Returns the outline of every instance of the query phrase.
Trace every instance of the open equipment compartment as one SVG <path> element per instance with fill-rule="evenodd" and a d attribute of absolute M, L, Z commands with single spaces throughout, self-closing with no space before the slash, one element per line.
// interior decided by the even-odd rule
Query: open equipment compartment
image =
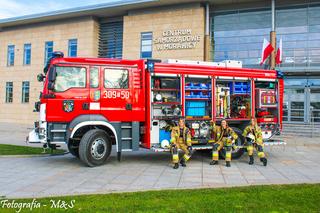
<path fill-rule="evenodd" d="M 275 132 L 277 128 L 278 122 L 278 106 L 278 98 L 276 94 L 277 94 L 277 84 L 278 84 L 275 80 L 274 82 L 270 81 L 256 81 L 255 84 L 255 91 L 256 113 L 257 121 L 262 130 L 263 130 L 264 138 L 269 138 L 273 136 L 276 132 Z"/>
<path fill-rule="evenodd" d="M 216 115 L 215 115 L 217 119 L 236 119 L 234 120 L 241 119 L 249 119 L 251 116 L 251 81 L 247 80 L 229 79 L 216 79 L 216 94 L 215 98 L 216 104 Z"/>
<path fill-rule="evenodd" d="M 212 120 L 212 82 L 211 77 L 207 76 L 187 76 L 185 79 L 185 107 L 186 125 L 191 129 L 192 143 L 195 144 L 206 144 L 210 138 L 210 120 Z"/>
<path fill-rule="evenodd" d="M 160 147 L 165 148 L 169 145 L 171 134 L 171 129 L 182 115 L 181 99 L 181 95 L 180 76 L 171 77 L 173 76 L 152 76 L 151 81 L 151 143 L 153 147 L 158 148 Z"/>

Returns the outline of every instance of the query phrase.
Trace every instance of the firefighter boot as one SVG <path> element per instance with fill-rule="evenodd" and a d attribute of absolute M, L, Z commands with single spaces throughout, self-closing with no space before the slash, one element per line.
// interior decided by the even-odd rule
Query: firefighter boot
<path fill-rule="evenodd" d="M 253 165 L 254 163 L 254 159 L 252 155 L 250 155 L 249 158 L 250 158 L 249 163 L 249 165 Z"/>
<path fill-rule="evenodd" d="M 179 164 L 177 163 L 175 163 L 173 167 L 173 169 L 178 169 L 179 168 Z"/>
<path fill-rule="evenodd" d="M 231 160 L 232 152 L 231 154 L 232 150 L 232 147 L 231 146 L 227 146 L 226 149 L 226 153 L 225 157 L 226 163 L 226 167 L 231 167 Z"/>
<path fill-rule="evenodd" d="M 220 144 L 219 143 L 215 143 L 214 145 L 213 143 L 212 158 L 212 162 L 211 160 L 210 165 L 216 165 L 218 164 L 219 156 L 219 148 Z"/>
<path fill-rule="evenodd" d="M 183 157 L 180 162 L 180 163 L 182 167 L 186 167 L 186 161 Z"/>
<path fill-rule="evenodd" d="M 260 157 L 260 161 L 262 162 L 264 166 L 267 166 L 267 160 L 263 151 L 263 147 L 260 145 L 258 145 L 258 156 Z"/>
<path fill-rule="evenodd" d="M 210 163 L 210 165 L 218 165 L 218 161 L 216 160 L 212 160 Z"/>
<path fill-rule="evenodd" d="M 267 159 L 264 157 L 259 160 L 264 164 L 262 165 L 267 166 Z"/>

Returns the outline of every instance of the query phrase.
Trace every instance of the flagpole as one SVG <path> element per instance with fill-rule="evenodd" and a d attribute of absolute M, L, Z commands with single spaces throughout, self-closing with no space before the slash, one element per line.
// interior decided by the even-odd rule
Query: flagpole
<path fill-rule="evenodd" d="M 270 69 L 274 70 L 276 65 L 275 57 L 276 53 L 276 39 L 275 22 L 275 0 L 271 0 L 271 11 L 272 25 L 270 35 L 270 42 L 272 46 L 274 49 L 271 54 L 270 61 Z"/>

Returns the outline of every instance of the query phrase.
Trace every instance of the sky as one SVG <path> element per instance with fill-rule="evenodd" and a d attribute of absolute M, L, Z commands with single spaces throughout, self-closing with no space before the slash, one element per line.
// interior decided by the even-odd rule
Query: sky
<path fill-rule="evenodd" d="M 0 19 L 4 19 L 9 18 L 21 16 L 52 11 L 71 8 L 104 3 L 120 1 L 118 0 L 0 0 Z"/>

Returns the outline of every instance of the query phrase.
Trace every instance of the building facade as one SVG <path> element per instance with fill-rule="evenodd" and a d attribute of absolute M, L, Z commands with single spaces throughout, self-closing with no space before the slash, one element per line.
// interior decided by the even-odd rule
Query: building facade
<path fill-rule="evenodd" d="M 183 0 L 177 1 L 132 0 L 127 2 L 99 5 L 95 6 L 15 18 L 0 21 L 0 122 L 11 122 L 32 124 L 38 114 L 33 112 L 34 102 L 38 100 L 42 84 L 36 81 L 37 74 L 41 73 L 44 66 L 53 51 L 63 51 L 66 56 L 76 57 L 101 57 L 135 59 L 139 58 L 176 59 L 221 61 L 226 59 L 243 61 L 244 67 L 255 67 L 266 68 L 259 65 L 263 38 L 269 38 L 271 27 L 271 1 L 249 0 L 228 1 L 214 0 L 204 2 Z M 276 0 L 276 25 L 277 41 L 282 37 L 284 50 L 283 62 L 278 68 L 286 73 L 285 103 L 285 121 L 290 122 L 320 122 L 320 4 L 315 1 L 286 1 Z M 210 58 L 206 55 L 210 48 Z M 205 38 L 210 38 L 208 44 Z"/>

